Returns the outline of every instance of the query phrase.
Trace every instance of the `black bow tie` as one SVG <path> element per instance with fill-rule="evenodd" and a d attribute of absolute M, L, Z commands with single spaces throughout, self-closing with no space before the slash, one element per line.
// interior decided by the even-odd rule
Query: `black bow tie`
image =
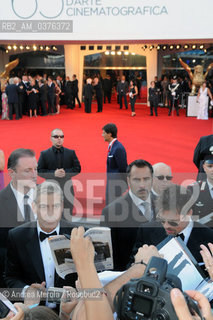
<path fill-rule="evenodd" d="M 52 236 L 57 235 L 57 233 L 55 230 L 53 233 L 47 234 L 41 231 L 39 235 L 40 240 L 41 242 L 45 240 L 47 238 Z"/>
<path fill-rule="evenodd" d="M 183 233 L 179 233 L 181 234 L 177 234 L 177 237 L 179 237 L 183 240 L 181 241 L 184 241 L 185 237 Z"/>

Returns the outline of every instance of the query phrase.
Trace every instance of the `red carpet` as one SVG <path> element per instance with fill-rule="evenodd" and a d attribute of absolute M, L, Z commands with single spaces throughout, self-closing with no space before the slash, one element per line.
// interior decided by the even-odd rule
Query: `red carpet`
<path fill-rule="evenodd" d="M 175 182 L 181 182 L 186 179 L 190 179 L 196 176 L 196 168 L 192 161 L 194 149 L 200 137 L 204 135 L 212 134 L 212 118 L 208 120 L 198 120 L 195 118 L 189 118 L 185 116 L 185 110 L 180 110 L 180 116 L 167 117 L 168 110 L 163 108 L 159 108 L 159 117 L 149 117 L 149 109 L 144 105 L 136 105 L 136 117 L 131 117 L 131 110 L 120 110 L 117 104 L 110 105 L 108 104 L 104 105 L 103 113 L 96 113 L 96 102 L 92 106 L 92 114 L 85 114 L 83 108 L 80 109 L 68 110 L 63 107 L 60 115 L 34 118 L 31 119 L 25 116 L 22 120 L 4 121 L 0 122 L 1 143 L 0 148 L 5 152 L 6 160 L 11 151 L 21 147 L 34 149 L 38 159 L 41 151 L 50 147 L 50 131 L 54 128 L 59 128 L 63 129 L 65 136 L 65 140 L 64 145 L 69 148 L 75 149 L 82 166 L 82 175 L 75 177 L 85 180 L 85 174 L 89 173 L 89 177 L 94 178 L 94 173 L 97 180 L 105 176 L 106 168 L 107 142 L 106 144 L 101 135 L 103 125 L 109 122 L 114 122 L 118 128 L 118 138 L 123 144 L 127 150 L 128 162 L 141 158 L 145 159 L 153 164 L 157 162 L 165 162 L 171 166 L 175 178 Z M 95 192 L 95 196 L 103 196 L 104 192 L 104 186 L 100 186 Z M 77 194 L 82 198 L 84 191 L 79 190 Z M 91 192 L 91 187 L 86 186 L 87 192 Z M 96 185 L 102 183 L 96 181 Z M 93 197 L 87 193 L 88 197 Z"/>

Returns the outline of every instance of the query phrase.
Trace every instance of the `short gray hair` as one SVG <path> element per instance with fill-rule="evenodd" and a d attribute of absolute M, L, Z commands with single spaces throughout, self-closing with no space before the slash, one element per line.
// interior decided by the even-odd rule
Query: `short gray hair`
<path fill-rule="evenodd" d="M 50 181 L 46 181 L 37 186 L 35 191 L 34 198 L 34 202 L 37 202 L 40 195 L 41 196 L 43 194 L 48 194 L 46 195 L 55 194 L 59 194 L 61 198 L 61 201 L 62 203 L 64 198 L 62 190 L 58 183 Z"/>
<path fill-rule="evenodd" d="M 9 81 L 10 86 L 12 84 L 14 84 L 14 78 L 10 78 Z"/>

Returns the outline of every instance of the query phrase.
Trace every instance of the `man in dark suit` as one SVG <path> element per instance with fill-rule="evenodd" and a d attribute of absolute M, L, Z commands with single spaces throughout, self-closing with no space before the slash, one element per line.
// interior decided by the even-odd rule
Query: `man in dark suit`
<path fill-rule="evenodd" d="M 204 157 L 203 164 L 203 168 L 206 175 L 207 179 L 203 181 L 199 181 L 190 187 L 195 188 L 198 186 L 199 194 L 194 205 L 193 206 L 193 213 L 199 220 L 199 222 L 213 228 L 213 154 L 209 154 Z M 194 191 L 194 195 L 195 193 L 195 189 L 193 189 Z"/>
<path fill-rule="evenodd" d="M 56 113 L 55 102 L 54 104 L 55 94 L 55 84 L 53 82 L 52 76 L 51 78 L 49 75 L 48 80 L 47 94 L 48 102 L 49 114 L 54 114 Z"/>
<path fill-rule="evenodd" d="M 19 118 L 19 113 L 18 102 L 19 104 L 18 95 L 18 86 L 14 83 L 14 79 L 12 78 L 9 79 L 9 84 L 6 88 L 5 91 L 8 97 L 9 113 L 9 119 L 12 120 L 13 118 L 13 108 L 15 111 L 16 116 L 15 119 L 18 120 Z"/>
<path fill-rule="evenodd" d="M 76 98 L 79 105 L 79 108 L 81 108 L 81 104 L 78 96 L 78 90 L 79 92 L 78 86 L 78 82 L 77 78 L 75 74 L 73 74 L 72 79 L 72 85 L 73 93 L 72 97 L 73 101 L 73 108 L 75 108 L 75 100 Z"/>
<path fill-rule="evenodd" d="M 153 168 L 149 162 L 140 159 L 132 162 L 127 168 L 127 180 L 129 188 L 130 188 L 128 193 L 115 200 L 102 210 L 101 225 L 106 226 L 111 228 L 111 232 L 113 249 L 114 269 L 121 271 L 126 269 L 126 265 L 128 264 L 130 255 L 132 251 L 136 238 L 138 226 L 142 223 L 154 220 L 156 215 L 155 198 L 151 191 L 153 176 Z"/>
<path fill-rule="evenodd" d="M 93 93 L 92 80 L 93 79 L 89 78 L 86 81 L 86 83 L 83 88 L 83 96 L 85 108 L 85 112 L 87 113 L 91 113 L 91 108 Z"/>
<path fill-rule="evenodd" d="M 71 80 L 70 82 L 70 78 L 68 75 L 65 80 L 64 87 L 65 102 L 67 106 L 68 109 L 73 109 L 73 85 Z"/>
<path fill-rule="evenodd" d="M 18 91 L 19 109 L 19 117 L 22 118 L 22 116 L 25 112 L 26 114 L 27 102 L 27 91 L 29 84 L 27 80 L 27 76 L 25 75 L 22 76 L 22 82 L 21 80 L 18 86 Z"/>
<path fill-rule="evenodd" d="M 108 148 L 107 161 L 107 174 L 106 197 L 106 205 L 111 202 L 116 198 L 123 194 L 127 190 L 126 178 L 127 158 L 126 151 L 124 147 L 117 139 L 117 128 L 115 124 L 111 123 L 105 125 L 102 129 L 103 130 L 102 135 L 105 141 L 109 144 Z"/>
<path fill-rule="evenodd" d="M 42 114 L 40 115 L 45 116 L 47 115 L 47 87 L 43 79 L 42 79 L 40 80 L 39 81 L 39 97 L 41 109 Z"/>
<path fill-rule="evenodd" d="M 72 274 L 65 281 L 55 273 L 55 267 L 48 241 L 48 237 L 65 233 L 70 234 L 73 227 L 71 223 L 61 220 L 63 209 L 63 195 L 62 191 L 57 183 L 47 181 L 37 186 L 35 197 L 33 203 L 33 209 L 37 216 L 37 221 L 27 223 L 9 231 L 7 255 L 5 271 L 5 282 L 9 288 L 13 288 L 26 289 L 37 282 L 37 287 L 43 288 L 43 283 L 45 280 L 46 288 L 57 286 L 55 287 L 61 287 L 64 285 L 69 285 L 74 286 L 74 282 L 76 279 L 76 274 Z"/>
<path fill-rule="evenodd" d="M 121 80 L 122 81 L 118 82 L 117 89 L 117 93 L 119 97 L 120 110 L 121 108 L 122 110 L 122 99 L 124 99 L 124 101 L 126 109 L 128 109 L 127 99 L 126 95 L 128 91 L 128 85 L 126 81 L 125 80 L 125 76 L 122 76 Z"/>
<path fill-rule="evenodd" d="M 194 155 L 193 160 L 194 163 L 198 169 L 198 173 L 197 180 L 202 180 L 200 181 L 206 180 L 206 175 L 203 168 L 203 160 L 206 155 L 213 154 L 213 134 L 210 135 L 201 137 L 194 151 Z"/>
<path fill-rule="evenodd" d="M 213 230 L 193 221 L 192 211 L 190 201 L 192 194 L 190 190 L 173 184 L 164 191 L 158 203 L 159 204 L 158 221 L 146 224 L 141 226 L 138 231 L 136 241 L 130 259 L 130 263 L 134 262 L 134 256 L 138 249 L 145 244 L 152 245 L 157 245 L 165 239 L 168 235 L 175 237 L 179 236 L 184 242 L 187 247 L 198 263 L 202 263 L 202 258 L 200 254 L 200 244 L 206 245 L 210 242 L 212 242 L 213 236 Z"/>
<path fill-rule="evenodd" d="M 3 189 L 0 192 L 0 262 L 0 287 L 4 287 L 2 276 L 4 265 L 7 242 L 8 233 L 10 229 L 20 225 L 35 218 L 32 212 L 31 207 L 34 191 L 36 185 L 37 175 L 37 163 L 34 151 L 27 149 L 17 149 L 12 152 L 8 159 L 8 165 L 7 163 L 8 172 L 11 178 L 11 182 Z"/>
<path fill-rule="evenodd" d="M 97 112 L 102 112 L 103 106 L 103 99 L 102 88 L 101 83 L 98 77 L 95 77 L 94 79 L 94 83 L 93 87 L 96 95 L 97 103 Z"/>
<path fill-rule="evenodd" d="M 74 192 L 71 179 L 70 178 L 80 173 L 81 169 L 80 163 L 76 155 L 75 151 L 67 148 L 63 148 L 64 138 L 64 132 L 60 129 L 54 129 L 51 133 L 51 137 L 52 147 L 46 150 L 42 151 L 38 163 L 38 175 L 46 179 L 53 179 L 59 183 L 64 194 L 64 215 L 68 219 L 70 219 L 72 214 L 74 197 Z"/>
<path fill-rule="evenodd" d="M 108 103 L 111 103 L 111 96 L 112 86 L 112 82 L 109 74 L 108 73 L 104 79 L 103 78 L 103 83 L 104 99 L 104 103 L 106 103 L 106 98 L 108 99 Z"/>

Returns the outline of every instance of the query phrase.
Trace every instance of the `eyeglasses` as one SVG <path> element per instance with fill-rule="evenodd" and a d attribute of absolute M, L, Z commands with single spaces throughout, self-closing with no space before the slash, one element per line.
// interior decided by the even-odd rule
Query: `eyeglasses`
<path fill-rule="evenodd" d="M 168 176 L 160 175 L 161 176 L 157 176 L 155 177 L 159 179 L 157 180 L 164 180 L 165 179 L 169 181 L 173 179 L 173 177 L 172 176 Z"/>
<path fill-rule="evenodd" d="M 51 136 L 56 139 L 60 138 L 63 139 L 64 137 L 64 135 L 53 135 L 55 136 Z"/>
<path fill-rule="evenodd" d="M 175 227 L 177 227 L 180 223 L 182 221 L 177 222 L 169 220 L 166 220 L 159 217 L 157 217 L 157 220 L 163 224 L 165 224 L 167 222 L 170 226 Z"/>

